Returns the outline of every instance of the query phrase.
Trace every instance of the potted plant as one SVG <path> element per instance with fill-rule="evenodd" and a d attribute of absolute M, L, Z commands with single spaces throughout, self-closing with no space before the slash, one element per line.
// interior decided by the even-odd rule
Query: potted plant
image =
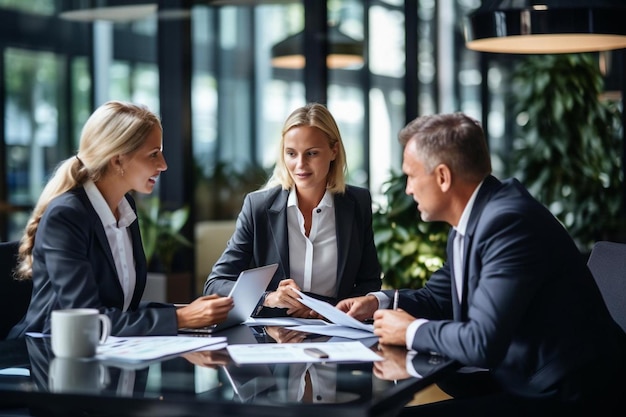
<path fill-rule="evenodd" d="M 384 205 L 380 205 L 373 211 L 373 223 L 374 239 L 383 273 L 383 286 L 387 288 L 421 288 L 433 272 L 441 267 L 446 257 L 446 247 L 449 225 L 442 222 L 425 222 L 421 219 L 415 203 L 412 198 L 405 193 L 406 185 L 406 175 L 398 173 L 391 172 L 391 176 L 383 185 L 383 192 L 386 201 Z"/>
<path fill-rule="evenodd" d="M 161 203 L 158 197 L 150 197 L 137 200 L 137 206 L 139 223 L 148 269 L 147 283 L 143 298 L 150 301 L 175 302 L 188 302 L 192 295 L 192 275 L 191 271 L 183 272 L 175 272 L 173 267 L 175 255 L 182 249 L 193 245 L 181 232 L 189 217 L 189 208 L 185 206 L 171 211 L 162 209 Z"/>
<path fill-rule="evenodd" d="M 149 269 L 161 269 L 166 273 L 171 273 L 174 257 L 177 251 L 184 247 L 191 247 L 192 244 L 181 232 L 189 217 L 189 208 L 185 206 L 172 211 L 162 210 L 160 201 L 158 197 L 152 197 L 138 201 L 137 206 L 139 217 L 139 223 L 145 254 Z"/>

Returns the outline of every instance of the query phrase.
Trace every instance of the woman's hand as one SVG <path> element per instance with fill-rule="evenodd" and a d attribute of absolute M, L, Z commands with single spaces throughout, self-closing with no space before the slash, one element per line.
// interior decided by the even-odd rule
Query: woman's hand
<path fill-rule="evenodd" d="M 229 312 L 234 306 L 232 297 L 221 297 L 213 293 L 212 295 L 204 296 L 198 298 L 191 303 L 183 307 L 177 308 L 176 312 L 178 323 L 178 328 L 197 328 L 204 327 L 221 322 L 225 320 Z"/>
<path fill-rule="evenodd" d="M 266 307 L 283 308 L 287 308 L 287 314 L 294 317 L 303 318 L 312 318 L 312 311 L 298 300 L 298 295 L 296 291 L 301 289 L 299 288 L 293 279 L 284 279 L 279 284 L 278 288 L 274 291 L 269 293 L 265 298 L 263 305 Z"/>

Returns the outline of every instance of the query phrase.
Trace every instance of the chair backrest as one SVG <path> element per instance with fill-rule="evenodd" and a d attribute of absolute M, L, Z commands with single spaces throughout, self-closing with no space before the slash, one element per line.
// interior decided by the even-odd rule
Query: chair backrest
<path fill-rule="evenodd" d="M 4 340 L 11 328 L 21 320 L 27 311 L 30 301 L 32 290 L 32 280 L 20 281 L 14 280 L 13 271 L 17 263 L 17 255 L 19 246 L 19 242 L 15 241 L 9 242 L 0 242 L 0 340 Z"/>
<path fill-rule="evenodd" d="M 601 292 L 605 302 L 612 317 L 621 327 L 626 333 L 626 244 L 606 241 L 600 241 L 595 243 L 588 261 L 588 266 Z"/>

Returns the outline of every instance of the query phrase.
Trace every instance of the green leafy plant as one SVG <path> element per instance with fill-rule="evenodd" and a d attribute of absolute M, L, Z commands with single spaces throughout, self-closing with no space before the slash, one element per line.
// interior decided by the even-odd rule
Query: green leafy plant
<path fill-rule="evenodd" d="M 621 113 L 616 103 L 602 99 L 603 79 L 596 60 L 590 54 L 529 56 L 517 68 L 513 75 L 513 95 L 519 127 L 519 136 L 515 141 L 510 173 L 525 184 L 536 198 L 549 208 L 571 233 L 582 251 L 588 251 L 596 240 L 604 239 L 623 227 L 622 205 L 621 142 L 620 137 Z"/>
<path fill-rule="evenodd" d="M 441 222 L 426 222 L 422 221 L 412 198 L 405 193 L 406 185 L 406 175 L 392 172 L 390 177 L 383 185 L 383 193 L 385 197 L 385 204 L 375 208 L 373 215 L 373 223 L 374 239 L 383 273 L 383 286 L 389 288 L 421 288 L 435 270 L 441 267 L 446 257 L 446 247 L 449 225 Z"/>
<path fill-rule="evenodd" d="M 190 247 L 193 245 L 181 232 L 189 217 L 189 208 L 185 206 L 175 210 L 171 211 L 162 210 L 160 201 L 158 197 L 151 197 L 137 201 L 137 207 L 139 215 L 139 223 L 145 254 L 149 267 L 154 264 L 155 256 L 166 273 L 172 272 L 172 267 L 174 256 L 178 250 L 184 247 Z"/>

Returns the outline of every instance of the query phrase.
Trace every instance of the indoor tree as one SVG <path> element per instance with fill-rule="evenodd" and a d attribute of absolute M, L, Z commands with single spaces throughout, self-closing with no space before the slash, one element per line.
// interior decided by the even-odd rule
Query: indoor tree
<path fill-rule="evenodd" d="M 595 241 L 603 239 L 614 239 L 622 229 L 624 222 L 622 210 L 623 181 L 621 169 L 621 113 L 618 103 L 603 98 L 604 81 L 594 56 L 590 54 L 560 54 L 554 55 L 529 56 L 519 64 L 513 74 L 512 97 L 515 103 L 516 119 L 519 130 L 513 145 L 512 157 L 510 161 L 511 175 L 517 177 L 539 201 L 546 205 L 571 233 L 582 251 L 588 252 Z"/>

